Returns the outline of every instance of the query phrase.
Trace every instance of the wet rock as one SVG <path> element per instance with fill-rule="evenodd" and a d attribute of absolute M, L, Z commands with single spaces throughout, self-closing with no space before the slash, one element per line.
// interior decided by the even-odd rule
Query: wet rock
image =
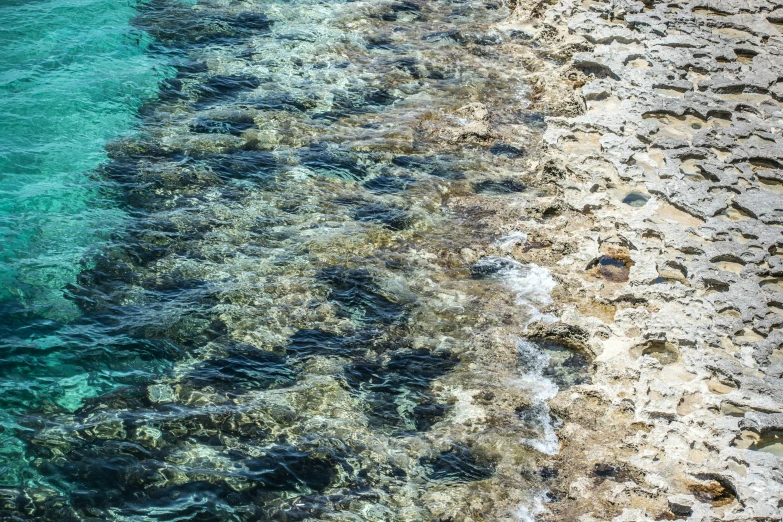
<path fill-rule="evenodd" d="M 509 159 L 513 159 L 518 158 L 524 156 L 524 152 L 521 148 L 505 143 L 496 143 L 490 147 L 489 151 L 493 155 Z"/>
<path fill-rule="evenodd" d="M 627 467 L 623 465 L 616 465 L 605 463 L 596 463 L 593 467 L 593 473 L 599 483 L 608 479 L 620 483 L 629 481 L 633 481 L 633 475 Z"/>
<path fill-rule="evenodd" d="M 505 271 L 517 269 L 520 265 L 519 263 L 511 259 L 488 256 L 480 259 L 470 267 L 471 276 L 475 279 L 481 279 L 494 277 Z"/>
<path fill-rule="evenodd" d="M 549 343 L 543 343 L 541 347 L 543 351 L 549 358 L 548 364 L 541 374 L 550 379 L 562 390 L 573 386 L 591 383 L 592 363 L 591 358 L 587 355 L 581 352 L 569 349 L 557 344 Z"/>
<path fill-rule="evenodd" d="M 512 179 L 505 179 L 507 180 L 494 181 L 488 180 L 473 184 L 473 188 L 476 193 L 482 194 L 499 195 L 523 192 L 528 188 L 524 184 Z"/>

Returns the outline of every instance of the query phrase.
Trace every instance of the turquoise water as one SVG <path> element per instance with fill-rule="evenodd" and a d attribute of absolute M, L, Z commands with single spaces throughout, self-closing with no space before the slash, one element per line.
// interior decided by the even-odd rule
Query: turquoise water
<path fill-rule="evenodd" d="M 110 0 L 1 1 L 0 10 L 0 301 L 15 297 L 33 312 L 55 320 L 72 320 L 79 312 L 73 304 L 63 298 L 62 287 L 73 282 L 89 249 L 100 248 L 124 217 L 106 198 L 95 179 L 86 175 L 106 158 L 104 144 L 133 128 L 138 108 L 145 98 L 155 96 L 157 84 L 167 70 L 145 51 L 150 39 L 128 25 L 136 11 L 131 2 Z"/>
<path fill-rule="evenodd" d="M 73 411 L 83 399 L 114 387 L 112 374 L 88 375 L 90 349 L 115 346 L 119 340 L 90 326 L 76 324 L 82 312 L 63 294 L 93 253 L 106 244 L 125 219 L 105 185 L 96 178 L 93 170 L 106 159 L 106 142 L 134 131 L 139 106 L 157 93 L 157 84 L 168 71 L 156 58 L 145 52 L 150 39 L 128 25 L 136 10 L 130 2 L 110 0 L 71 0 L 19 1 L 1 0 L 0 5 L 0 405 L 0 483 L 17 486 L 33 475 L 24 458 L 22 443 L 10 434 L 16 423 L 9 415 L 51 404 Z"/>

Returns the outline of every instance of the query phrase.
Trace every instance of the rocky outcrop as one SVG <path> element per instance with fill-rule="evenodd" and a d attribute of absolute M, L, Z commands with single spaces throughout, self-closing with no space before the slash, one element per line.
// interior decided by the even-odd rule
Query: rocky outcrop
<path fill-rule="evenodd" d="M 773 1 L 694 0 L 689 2 L 567 1 L 517 6 L 511 24 L 548 44 L 543 53 L 568 59 L 543 61 L 530 82 L 543 87 L 536 103 L 549 114 L 539 178 L 553 185 L 553 193 L 528 214 L 557 206 L 536 232 L 553 246 L 516 256 L 548 266 L 561 284 L 555 292 L 561 332 L 579 331 L 578 345 L 588 345 L 595 356 L 593 382 L 563 390 L 552 402 L 553 411 L 563 419 L 557 480 L 552 481 L 548 518 L 552 520 L 783 520 L 783 456 L 777 432 L 783 429 L 783 256 L 783 110 L 783 35 L 783 5 Z"/>

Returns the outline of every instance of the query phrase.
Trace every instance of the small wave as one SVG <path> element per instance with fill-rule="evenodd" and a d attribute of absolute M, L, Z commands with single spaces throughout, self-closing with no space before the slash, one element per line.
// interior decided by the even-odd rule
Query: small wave
<path fill-rule="evenodd" d="M 539 307 L 544 307 L 552 303 L 550 293 L 557 284 L 547 269 L 535 264 L 522 264 L 512 259 L 490 256 L 481 259 L 471 267 L 471 273 L 476 278 L 488 278 L 500 280 L 516 295 L 516 304 L 524 308 L 528 314 L 528 319 L 526 325 L 534 321 L 553 322 L 557 320 L 553 315 L 540 312 Z"/>
<path fill-rule="evenodd" d="M 521 361 L 520 370 L 522 374 L 520 378 L 520 384 L 529 392 L 532 405 L 522 415 L 532 431 L 538 434 L 537 437 L 523 438 L 523 443 L 540 452 L 549 455 L 555 455 L 559 449 L 559 443 L 551 417 L 549 406 L 546 401 L 550 400 L 558 393 L 559 389 L 555 383 L 543 375 L 550 361 L 550 356 L 534 343 L 525 339 L 520 339 L 517 343 Z"/>
<path fill-rule="evenodd" d="M 499 238 L 495 243 L 495 245 L 504 250 L 508 250 L 517 244 L 523 244 L 527 242 L 528 237 L 526 233 L 518 231 L 516 231 Z"/>

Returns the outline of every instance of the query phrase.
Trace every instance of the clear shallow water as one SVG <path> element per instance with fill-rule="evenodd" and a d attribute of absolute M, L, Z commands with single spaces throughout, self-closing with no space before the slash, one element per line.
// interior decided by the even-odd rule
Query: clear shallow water
<path fill-rule="evenodd" d="M 518 342 L 523 327 L 546 304 L 553 282 L 542 269 L 502 261 L 472 264 L 460 255 L 466 247 L 494 244 L 502 235 L 485 220 L 500 197 L 519 204 L 536 195 L 518 180 L 527 144 L 490 139 L 448 141 L 448 129 L 462 124 L 460 106 L 483 101 L 494 106 L 493 126 L 511 136 L 539 118 L 524 113 L 524 68 L 508 60 L 504 44 L 509 37 L 492 26 L 509 14 L 499 3 L 466 1 L 189 3 L 155 0 L 140 7 L 127 34 L 147 33 L 152 39 L 138 60 L 170 59 L 177 73 L 161 83 L 157 101 L 139 107 L 137 130 L 97 151 L 91 175 L 73 179 L 85 185 L 84 212 L 103 208 L 97 235 L 81 232 L 73 256 L 75 269 L 52 284 L 72 312 L 65 318 L 27 311 L 50 297 L 6 299 L 4 356 L 6 481 L 1 510 L 40 519 L 179 520 L 514 520 L 539 509 L 542 487 L 535 461 L 556 446 L 549 410 L 541 401 L 574 379 L 562 374 L 581 363 L 567 353 Z"/>
<path fill-rule="evenodd" d="M 52 402 L 69 409 L 77 409 L 83 397 L 95 395 L 111 385 L 110 380 L 88 375 L 91 349 L 109 349 L 119 340 L 96 330 L 89 321 L 79 325 L 81 312 L 76 304 L 64 296 L 64 288 L 75 281 L 90 253 L 103 247 L 125 219 L 103 184 L 90 174 L 106 157 L 105 144 L 132 130 L 137 120 L 137 111 L 145 99 L 156 97 L 158 83 L 168 70 L 145 50 L 151 39 L 128 25 L 136 11 L 131 3 L 100 0 L 56 0 L 52 1 L 0 1 L 0 411 L 0 427 L 10 430 L 15 421 L 7 415 Z M 0 482 L 15 485 L 23 481 L 26 465 L 21 443 L 0 433 Z"/>
<path fill-rule="evenodd" d="M 143 51 L 150 40 L 140 32 L 132 30 L 127 23 L 136 12 L 130 3 L 93 0 L 7 2 L 0 3 L 0 163 L 0 262 L 0 299 L 17 298 L 41 314 L 57 319 L 69 319 L 78 313 L 73 305 L 62 298 L 62 287 L 74 281 L 87 251 L 103 242 L 122 219 L 122 213 L 104 199 L 95 180 L 85 175 L 105 159 L 105 143 L 131 129 L 141 100 L 154 96 L 165 69 Z"/>

